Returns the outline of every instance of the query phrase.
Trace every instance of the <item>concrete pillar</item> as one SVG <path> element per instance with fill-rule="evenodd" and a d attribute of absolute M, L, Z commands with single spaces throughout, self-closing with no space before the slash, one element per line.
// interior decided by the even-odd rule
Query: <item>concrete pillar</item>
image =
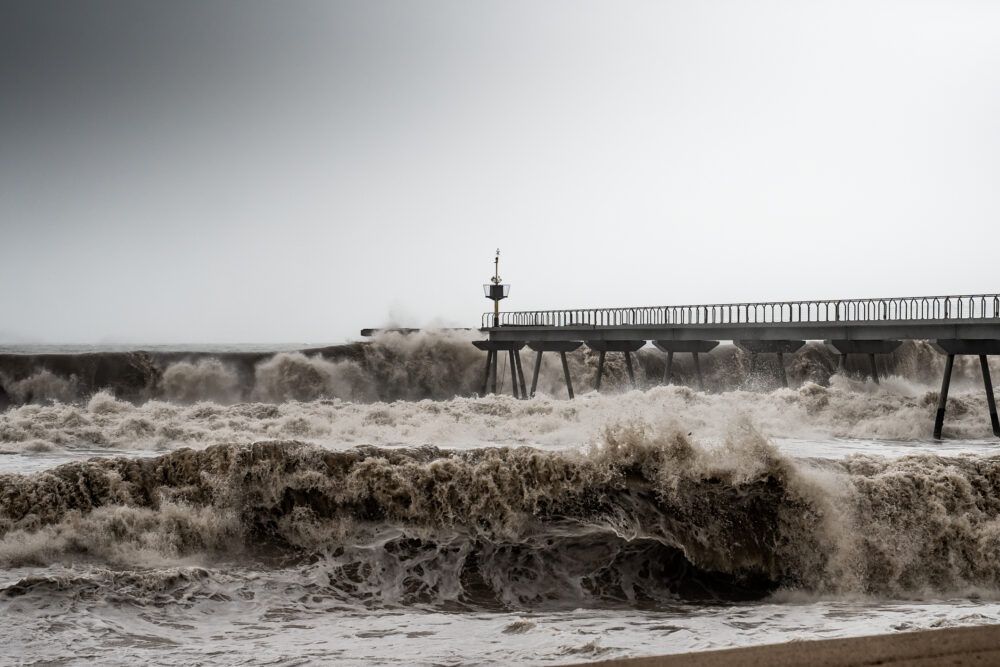
<path fill-rule="evenodd" d="M 595 390 L 599 392 L 600 390 L 606 353 L 602 349 L 599 353 L 597 373 L 595 383 Z"/>
<path fill-rule="evenodd" d="M 570 377 L 566 354 L 579 348 L 582 342 L 576 341 L 532 341 L 527 343 L 528 347 L 536 352 L 535 362 L 530 396 L 535 394 L 542 358 L 543 352 L 559 352 L 567 386 L 567 391 L 569 398 L 573 398 L 574 394 Z"/>
<path fill-rule="evenodd" d="M 539 375 L 543 352 L 539 349 L 536 353 L 530 394 L 531 398 L 535 395 L 537 387 L 537 383 Z"/>
<path fill-rule="evenodd" d="M 574 399 L 574 394 L 567 359 L 565 351 L 559 351 L 565 378 L 565 380 L 569 398 Z"/>
<path fill-rule="evenodd" d="M 518 378 L 517 367 L 515 359 L 515 353 L 513 349 L 509 349 L 509 363 L 511 371 L 512 395 L 516 398 L 520 398 L 518 390 Z"/>
<path fill-rule="evenodd" d="M 674 353 L 692 353 L 696 378 L 699 389 L 704 391 L 704 381 L 701 370 L 699 354 L 708 353 L 718 345 L 719 341 L 703 340 L 666 340 L 653 340 L 653 345 L 661 351 L 666 353 L 667 357 L 663 380 L 663 384 L 668 385 L 672 383 L 672 372 Z"/>
<path fill-rule="evenodd" d="M 663 382 L 661 382 L 665 385 L 671 385 L 673 358 L 674 352 L 671 350 L 667 352 L 667 357 L 664 371 Z"/>
<path fill-rule="evenodd" d="M 693 352 L 693 361 L 698 387 L 700 391 L 705 391 L 703 376 L 698 352 Z"/>
<path fill-rule="evenodd" d="M 896 350 L 902 343 L 898 340 L 890 340 L 874 339 L 872 340 L 826 340 L 825 345 L 831 350 L 839 354 L 838 372 L 846 374 L 847 354 L 866 354 L 869 358 L 869 373 L 872 380 L 875 384 L 880 384 L 876 362 L 876 354 L 889 354 Z"/>
<path fill-rule="evenodd" d="M 958 355 L 974 355 L 979 356 L 987 395 L 987 400 L 992 428 L 995 435 L 1000 436 L 1000 424 L 997 419 L 996 404 L 992 389 L 992 383 L 988 363 L 988 355 L 1000 355 L 1000 339 L 937 339 L 931 341 L 932 346 L 940 352 L 947 355 L 944 378 L 942 384 L 942 390 L 935 422 L 934 438 L 940 438 L 950 378 L 954 357 Z"/>
<path fill-rule="evenodd" d="M 598 363 L 598 371 L 595 385 L 595 389 L 599 391 L 603 373 L 604 364 L 607 352 L 621 352 L 626 354 L 625 360 L 630 379 L 634 388 L 635 385 L 634 371 L 632 367 L 630 353 L 637 351 L 645 345 L 646 340 L 612 340 L 599 339 L 585 341 L 588 347 L 599 354 Z"/>
<path fill-rule="evenodd" d="M 492 393 L 495 395 L 498 391 L 498 377 L 499 363 L 498 365 L 499 350 L 495 350 L 493 356 L 490 373 L 492 389 Z"/>
<path fill-rule="evenodd" d="M 517 378 L 519 385 L 521 397 L 522 399 L 526 399 L 529 397 L 526 389 L 525 377 L 519 349 L 514 352 L 517 369 Z"/>
<path fill-rule="evenodd" d="M 992 386 L 991 375 L 988 363 L 988 356 L 980 354 L 979 356 L 983 377 L 992 429 L 994 435 L 1000 438 L 1000 421 L 998 418 L 997 408 Z"/>
<path fill-rule="evenodd" d="M 631 354 L 627 349 L 624 352 L 627 372 L 631 386 L 635 390 L 636 385 L 633 367 L 632 363 Z"/>
<path fill-rule="evenodd" d="M 495 354 L 493 350 L 488 350 L 487 352 L 486 365 L 484 374 L 484 378 L 480 395 L 485 396 L 489 387 L 490 371 L 494 354 Z"/>
<path fill-rule="evenodd" d="M 955 354 L 948 354 L 947 356 L 937 412 L 936 414 L 933 434 L 935 439 L 940 439 L 941 437 L 946 406 L 952 373 Z"/>

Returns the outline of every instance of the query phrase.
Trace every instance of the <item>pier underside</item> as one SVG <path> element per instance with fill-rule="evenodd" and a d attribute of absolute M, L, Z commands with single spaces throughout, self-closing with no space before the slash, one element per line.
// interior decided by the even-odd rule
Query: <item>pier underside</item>
<path fill-rule="evenodd" d="M 558 352 L 561 358 L 568 398 L 574 397 L 566 354 L 585 344 L 599 355 L 593 388 L 600 391 L 605 371 L 606 354 L 613 353 L 623 354 L 630 386 L 637 387 L 632 355 L 649 342 L 666 355 L 662 384 L 672 384 L 674 355 L 679 353 L 692 355 L 698 390 L 706 390 L 699 355 L 708 353 L 724 341 L 731 341 L 750 356 L 750 374 L 755 375 L 759 354 L 777 355 L 780 385 L 788 387 L 784 356 L 797 353 L 809 340 L 818 340 L 839 355 L 839 367 L 843 372 L 848 354 L 867 355 L 871 380 L 878 383 L 877 355 L 892 354 L 904 340 L 932 340 L 935 348 L 947 357 L 934 427 L 934 438 L 941 438 L 953 364 L 955 355 L 979 355 L 993 432 L 1000 438 L 1000 427 L 987 357 L 1000 354 L 1000 319 L 982 320 L 955 320 L 944 322 L 912 321 L 865 323 L 854 322 L 768 323 L 733 325 L 698 324 L 679 326 L 576 326 L 544 327 L 511 325 L 481 329 L 490 339 L 473 343 L 487 353 L 482 393 L 496 392 L 499 357 L 505 351 L 511 371 L 513 396 L 523 398 L 535 395 L 543 352 Z M 526 345 L 536 353 L 530 392 L 526 389 L 519 351 Z"/>
<path fill-rule="evenodd" d="M 826 322 L 723 324 L 657 325 L 597 326 L 571 325 L 554 327 L 508 325 L 480 329 L 489 334 L 490 340 L 503 341 L 556 341 L 560 340 L 583 341 L 607 340 L 612 341 L 638 340 L 678 341 L 765 340 L 776 341 L 799 340 L 876 341 L 909 340 L 989 340 L 1000 341 L 1000 318 L 985 321 L 972 319 L 939 321 L 918 320 L 883 322 Z"/>
<path fill-rule="evenodd" d="M 692 354 L 693 361 L 698 387 L 703 392 L 705 388 L 703 376 L 700 363 L 699 354 L 707 353 L 718 346 L 719 342 L 714 340 L 694 340 L 690 341 L 674 340 L 653 340 L 653 345 L 661 351 L 666 353 L 667 357 L 662 381 L 662 385 L 670 385 L 672 381 L 673 362 L 675 353 L 688 353 Z"/>
<path fill-rule="evenodd" d="M 513 395 L 527 397 L 518 352 L 525 344 L 537 353 L 531 393 L 535 391 L 543 351 L 560 352 L 569 396 L 574 397 L 565 354 L 584 344 L 599 354 L 594 388 L 600 391 L 607 353 L 623 353 L 630 385 L 637 386 L 631 355 L 649 342 L 666 355 L 662 384 L 672 383 L 674 354 L 691 354 L 698 388 L 705 390 L 699 355 L 712 351 L 722 341 L 730 341 L 750 356 L 750 377 L 755 374 L 759 354 L 776 355 L 780 385 L 788 387 L 784 356 L 796 354 L 808 341 L 821 341 L 839 356 L 839 370 L 844 373 L 848 355 L 867 355 L 871 380 L 880 382 L 876 357 L 893 353 L 904 340 L 929 340 L 946 358 L 933 436 L 941 437 L 955 355 L 977 355 L 980 361 L 993 431 L 1000 438 L 1000 429 L 987 356 L 1000 354 L 1000 294 L 970 295 L 872 298 L 860 299 L 572 309 L 483 313 L 481 330 L 489 339 L 475 344 L 488 352 L 483 390 L 496 389 L 497 360 L 502 351 L 508 352 L 514 382 Z"/>

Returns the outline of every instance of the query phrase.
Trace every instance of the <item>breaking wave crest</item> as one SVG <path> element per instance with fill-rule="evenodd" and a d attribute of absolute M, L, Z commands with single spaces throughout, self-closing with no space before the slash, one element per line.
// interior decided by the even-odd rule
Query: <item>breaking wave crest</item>
<path fill-rule="evenodd" d="M 406 335 L 391 332 L 369 342 L 290 353 L 233 353 L 216 354 L 131 352 L 54 355 L 0 355 L 0 403 L 84 402 L 99 391 L 108 391 L 121 399 L 137 402 L 155 399 L 184 403 L 207 401 L 228 404 L 249 400 L 278 403 L 289 400 L 341 399 L 364 402 L 433 399 L 438 400 L 471 395 L 481 391 L 484 355 L 470 345 L 471 335 L 454 332 L 425 332 Z M 750 375 L 749 356 L 729 344 L 703 356 L 702 366 L 708 391 L 771 390 L 777 385 L 777 360 L 762 354 L 756 372 Z M 856 355 L 849 358 L 845 374 L 836 375 L 838 358 L 819 343 L 811 343 L 798 353 L 786 357 L 788 377 L 793 386 L 811 383 L 827 386 L 835 378 L 856 378 L 862 385 L 868 362 Z M 895 353 L 879 358 L 879 373 L 916 385 L 935 386 L 940 380 L 944 358 L 924 342 L 906 342 Z M 596 371 L 596 355 L 583 348 L 569 355 L 569 367 L 577 392 L 591 388 Z M 539 392 L 553 397 L 566 395 L 558 356 L 543 356 L 538 385 Z M 645 349 L 637 355 L 640 383 L 645 387 L 657 385 L 664 371 L 664 354 Z M 609 391 L 625 390 L 627 374 L 620 354 L 608 355 L 604 385 Z M 981 385 L 977 359 L 959 357 L 956 361 L 954 381 L 957 389 L 968 383 Z M 693 361 L 684 354 L 676 355 L 672 374 L 677 384 L 695 385 Z M 501 384 L 510 387 L 509 372 L 501 368 Z"/>
<path fill-rule="evenodd" d="M 0 476 L 0 562 L 6 567 L 88 562 L 97 567 L 157 567 L 144 585 L 141 573 L 98 574 L 87 586 L 122 586 L 114 578 L 129 577 L 142 595 L 155 595 L 165 576 L 181 580 L 184 587 L 204 588 L 198 564 L 215 561 L 293 568 L 321 595 L 362 604 L 455 604 L 494 608 L 616 603 L 639 606 L 674 599 L 744 599 L 761 597 L 779 589 L 826 594 L 916 595 L 1000 588 L 1000 460 L 996 457 L 856 457 L 838 462 L 797 461 L 781 455 L 752 426 L 740 423 L 720 444 L 702 447 L 681 431 L 628 421 L 607 428 L 599 445 L 586 452 L 549 452 L 527 447 L 499 447 L 460 451 L 433 448 L 358 448 L 338 452 L 288 440 L 181 450 L 157 458 L 93 460 L 68 464 L 29 476 Z M 76 586 L 60 580 L 20 580 L 0 590 L 0 595 L 19 596 L 34 587 Z"/>

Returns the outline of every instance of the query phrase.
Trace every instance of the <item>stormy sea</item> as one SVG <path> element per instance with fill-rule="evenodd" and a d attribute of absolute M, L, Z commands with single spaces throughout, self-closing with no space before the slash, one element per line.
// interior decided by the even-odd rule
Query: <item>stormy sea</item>
<path fill-rule="evenodd" d="M 958 358 L 942 442 L 930 439 L 943 359 L 925 343 L 908 343 L 879 360 L 880 384 L 865 377 L 867 358 L 838 372 L 836 357 L 817 343 L 786 359 L 790 388 L 779 388 L 775 368 L 761 362 L 751 376 L 748 356 L 726 344 L 704 358 L 705 391 L 697 390 L 690 361 L 677 356 L 672 386 L 659 386 L 664 355 L 649 348 L 638 353 L 638 390 L 628 386 L 623 362 L 611 355 L 601 394 L 591 391 L 597 358 L 580 349 L 568 359 L 577 397 L 567 400 L 559 358 L 543 359 L 537 395 L 526 401 L 510 396 L 510 375 L 499 378 L 508 395 L 480 397 L 484 359 L 467 334 L 422 332 L 339 346 L 149 347 L 0 347 L 0 610 L 5 644 L 0 661 L 30 664 L 454 664 L 557 664 L 788 641 L 1000 622 L 1000 442 L 992 436 L 977 358 Z"/>

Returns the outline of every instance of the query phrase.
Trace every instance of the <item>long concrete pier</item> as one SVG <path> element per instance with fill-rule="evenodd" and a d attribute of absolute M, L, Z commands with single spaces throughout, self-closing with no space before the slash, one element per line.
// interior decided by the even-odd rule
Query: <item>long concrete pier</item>
<path fill-rule="evenodd" d="M 808 341 L 823 341 L 845 361 L 850 353 L 869 357 L 872 379 L 877 382 L 876 355 L 892 353 L 903 340 L 929 340 L 946 358 L 933 437 L 941 436 L 955 355 L 979 356 L 993 431 L 1000 438 L 1000 427 L 987 358 L 1000 353 L 1000 294 L 693 305 L 523 311 L 484 313 L 481 329 L 489 338 L 474 344 L 488 353 L 482 393 L 497 390 L 496 378 L 501 351 L 508 354 L 515 396 L 526 398 L 535 392 L 542 354 L 559 351 L 565 372 L 568 396 L 574 397 L 564 354 L 584 344 L 599 354 L 594 388 L 600 390 L 607 353 L 623 353 L 630 381 L 635 384 L 631 355 L 648 342 L 667 355 L 663 382 L 669 385 L 674 354 L 693 354 L 699 387 L 703 388 L 698 354 L 707 353 L 722 341 L 731 341 L 750 355 L 752 368 L 759 354 L 777 355 L 783 385 L 787 386 L 783 357 L 794 354 Z M 526 344 L 536 355 L 530 395 L 527 390 L 519 352 Z"/>

